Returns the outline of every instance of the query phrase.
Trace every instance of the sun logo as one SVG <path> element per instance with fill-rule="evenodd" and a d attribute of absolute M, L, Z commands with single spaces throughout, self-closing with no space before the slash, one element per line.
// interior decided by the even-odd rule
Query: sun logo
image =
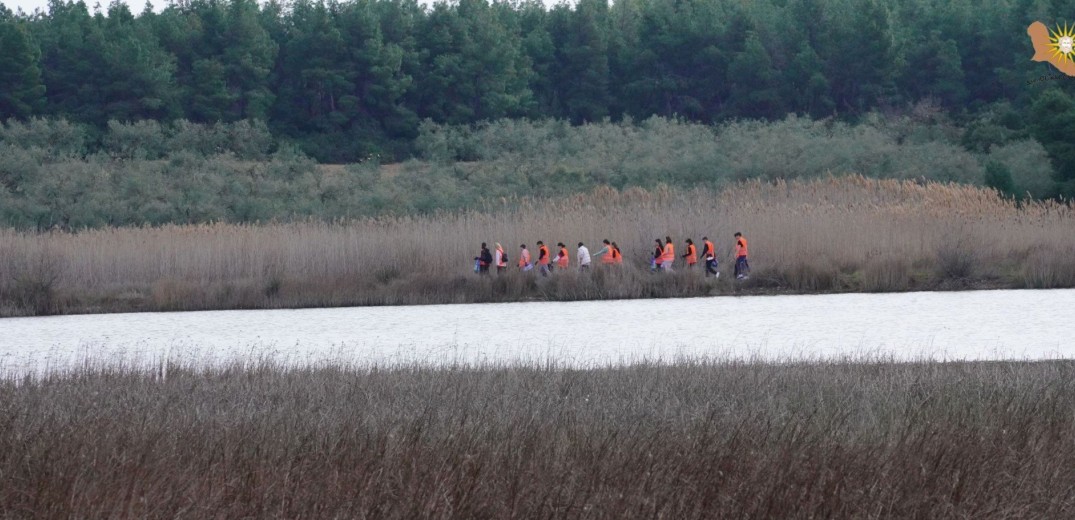
<path fill-rule="evenodd" d="M 1054 58 L 1063 61 L 1073 61 L 1073 47 L 1075 47 L 1075 26 L 1069 27 L 1066 23 L 1062 29 L 1058 24 L 1056 30 L 1051 31 L 1050 41 L 1050 45 Z"/>

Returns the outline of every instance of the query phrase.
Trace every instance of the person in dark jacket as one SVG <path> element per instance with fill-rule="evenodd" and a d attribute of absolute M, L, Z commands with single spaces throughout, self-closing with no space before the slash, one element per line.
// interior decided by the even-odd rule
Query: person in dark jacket
<path fill-rule="evenodd" d="M 488 274 L 490 266 L 493 262 L 493 257 L 485 242 L 481 243 L 481 250 L 479 256 L 474 259 L 478 264 L 480 274 Z"/>

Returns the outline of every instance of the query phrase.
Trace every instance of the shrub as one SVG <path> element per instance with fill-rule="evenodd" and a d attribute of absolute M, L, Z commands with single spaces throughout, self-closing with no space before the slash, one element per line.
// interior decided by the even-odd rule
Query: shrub
<path fill-rule="evenodd" d="M 131 123 L 124 123 L 112 120 L 108 122 L 108 130 L 103 139 L 102 145 L 105 152 L 114 157 L 126 159 L 141 159 L 156 160 L 161 158 L 166 154 L 165 139 L 165 131 L 157 121 L 139 121 Z"/>
<path fill-rule="evenodd" d="M 992 148 L 988 156 L 989 163 L 996 162 L 1003 166 L 1010 174 L 1012 181 L 1012 189 L 1011 193 L 1018 197 L 1028 197 L 1040 199 L 1052 196 L 1056 190 L 1056 186 L 1052 164 L 1046 151 L 1037 141 L 1027 139 L 1012 142 Z"/>
<path fill-rule="evenodd" d="M 884 258 L 867 264 L 861 273 L 862 289 L 869 292 L 879 292 L 902 291 L 909 289 L 912 281 L 909 266 L 906 260 L 899 258 Z"/>
<path fill-rule="evenodd" d="M 986 186 L 994 189 L 1004 195 L 1012 195 L 1014 192 L 1014 184 L 1011 171 L 1004 164 L 994 160 L 991 160 L 986 164 L 984 181 Z"/>
<path fill-rule="evenodd" d="M 57 289 L 66 268 L 64 260 L 56 251 L 49 248 L 43 248 L 15 260 L 12 279 L 9 287 L 3 290 L 4 284 L 0 284 L 0 300 L 8 299 L 21 314 L 38 315 L 49 315 L 61 312 Z"/>
<path fill-rule="evenodd" d="M 1026 287 L 1047 289 L 1052 288 L 1065 288 L 1075 286 L 1075 248 L 1064 249 L 1055 247 L 1041 247 L 1032 250 L 1023 264 L 1021 275 Z"/>
<path fill-rule="evenodd" d="M 936 272 L 943 279 L 962 279 L 972 277 L 978 268 L 979 260 L 979 255 L 960 240 L 953 243 L 948 241 L 938 249 L 936 255 Z"/>

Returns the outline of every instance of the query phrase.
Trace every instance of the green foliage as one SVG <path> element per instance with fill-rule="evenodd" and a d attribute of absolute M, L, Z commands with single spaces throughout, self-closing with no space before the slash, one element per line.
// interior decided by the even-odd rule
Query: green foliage
<path fill-rule="evenodd" d="M 34 150 L 50 158 L 81 157 L 87 150 L 88 131 L 82 126 L 60 119 L 33 118 L 23 123 L 16 120 L 9 120 L 4 124 L 0 124 L 0 143 L 19 149 Z"/>
<path fill-rule="evenodd" d="M 23 22 L 0 16 L 0 120 L 15 117 L 25 118 L 41 111 L 44 106 L 45 88 L 41 76 L 39 51 Z"/>
<path fill-rule="evenodd" d="M 992 188 L 1005 195 L 1012 195 L 1015 188 L 1012 173 L 1004 164 L 996 161 L 988 161 L 985 167 L 985 176 L 984 181 L 985 185 Z"/>
<path fill-rule="evenodd" d="M 1026 83 L 1048 69 L 1027 59 L 1025 27 L 1033 19 L 1054 23 L 1040 2 L 954 2 L 851 0 L 744 2 L 733 0 L 584 0 L 547 7 L 539 3 L 468 0 L 432 4 L 392 0 L 298 1 L 194 0 L 135 15 L 122 2 L 91 10 L 82 2 L 53 0 L 47 13 L 19 16 L 0 8 L 0 118 L 13 121 L 0 126 L 2 172 L 11 221 L 53 223 L 129 221 L 134 217 L 59 215 L 21 189 L 64 160 L 94 164 L 78 178 L 48 172 L 56 186 L 32 196 L 84 196 L 79 183 L 101 180 L 94 168 L 109 162 L 162 161 L 209 169 L 204 186 L 178 184 L 158 193 L 109 173 L 110 187 L 157 198 L 149 220 L 178 215 L 169 206 L 187 196 L 192 206 L 176 219 L 257 219 L 269 215 L 337 215 L 456 207 L 489 196 L 567 192 L 592 186 L 714 185 L 745 178 L 794 178 L 853 171 L 872 176 L 983 183 L 991 160 L 995 184 L 1000 167 L 1010 172 L 1012 194 L 1039 197 L 1075 194 L 1075 107 L 1068 84 Z M 396 164 L 417 155 L 434 164 L 408 165 L 359 191 L 334 179 L 297 175 L 276 186 L 273 174 L 235 169 L 225 162 L 269 161 L 287 165 L 302 154 L 330 163 Z M 134 179 L 191 177 L 141 164 Z M 323 194 L 294 195 L 301 180 L 302 190 L 332 188 Z M 245 192 L 256 199 L 249 203 L 235 199 Z"/>
<path fill-rule="evenodd" d="M 173 81 L 175 58 L 163 49 L 151 29 L 131 14 L 125 4 L 116 2 L 109 6 L 107 17 L 100 15 L 91 16 L 84 3 L 53 2 L 48 16 L 37 21 L 34 26 L 41 44 L 42 60 L 48 105 L 46 109 L 48 113 L 103 127 L 109 119 L 125 120 L 172 117 L 176 111 Z"/>
<path fill-rule="evenodd" d="M 114 157 L 130 159 L 158 159 L 166 153 L 166 137 L 161 124 L 156 121 L 142 121 L 126 124 L 113 120 L 108 122 L 108 132 L 102 142 L 104 150 Z"/>
<path fill-rule="evenodd" d="M 757 116 L 767 118 L 783 115 L 784 108 L 778 88 L 777 75 L 768 52 L 755 32 L 751 31 L 747 35 L 743 50 L 736 54 L 728 68 L 728 81 L 731 86 L 729 115 L 744 117 Z"/>
<path fill-rule="evenodd" d="M 926 99 L 968 124 L 967 147 L 977 152 L 1023 137 L 1024 126 L 981 117 L 999 103 L 1010 103 L 1010 113 L 1025 113 L 1046 90 L 1024 82 L 1049 67 L 1027 61 L 1025 26 L 1036 18 L 1053 24 L 1046 9 L 1032 2 L 953 2 L 853 0 L 742 2 L 735 0 L 637 0 L 618 2 L 587 0 L 547 7 L 537 2 L 443 1 L 430 6 L 393 0 L 302 0 L 288 4 L 247 0 L 193 0 L 135 16 L 121 3 L 112 3 L 102 13 L 70 0 L 54 0 L 45 15 L 0 15 L 0 118 L 50 115 L 89 125 L 104 134 L 109 120 L 212 123 L 262 119 L 277 136 L 325 162 L 357 162 L 373 155 L 397 161 L 409 157 L 422 120 L 465 126 L 506 117 L 567 120 L 574 124 L 656 116 L 719 124 L 736 118 L 778 120 L 790 113 L 853 123 L 872 111 L 908 108 Z"/>
<path fill-rule="evenodd" d="M 1044 93 L 1033 105 L 1031 130 L 1035 138 L 1045 147 L 1052 159 L 1058 181 L 1063 182 L 1075 180 L 1075 139 L 1071 138 L 1075 135 L 1075 100 L 1060 89 L 1052 89 Z"/>
<path fill-rule="evenodd" d="M 869 115 L 858 125 L 793 116 L 776 121 L 737 121 L 715 126 L 657 117 L 642 121 L 604 122 L 575 126 L 564 120 L 533 121 L 502 119 L 471 126 L 446 125 L 425 121 L 416 142 L 424 160 L 382 165 L 375 155 L 350 166 L 317 165 L 290 143 L 276 143 L 264 123 L 253 121 L 206 125 L 181 120 L 165 126 L 155 122 L 111 123 L 98 142 L 86 128 L 65 122 L 36 119 L 0 125 L 0 224 L 37 229 L 222 221 L 246 222 L 313 217 L 327 219 L 386 214 L 432 213 L 441 210 L 477 206 L 489 201 L 523 195 L 554 196 L 572 194 L 603 185 L 619 188 L 671 186 L 716 188 L 745 179 L 781 180 L 856 173 L 871 177 L 985 184 L 1015 196 L 1047 197 L 1059 193 L 1045 148 L 1033 139 L 1012 140 L 985 153 L 968 151 L 959 144 L 965 133 L 942 118 L 929 118 L 918 112 L 902 116 Z"/>
<path fill-rule="evenodd" d="M 992 148 L 988 156 L 987 169 L 989 164 L 995 163 L 1001 166 L 1010 174 L 1012 181 L 1011 193 L 1019 197 L 1027 197 L 1040 199 L 1055 195 L 1058 188 L 1053 179 L 1054 175 L 1048 154 L 1039 142 L 1030 139 L 1025 139 Z"/>
<path fill-rule="evenodd" d="M 503 120 L 465 128 L 425 122 L 417 142 L 423 157 L 433 163 L 428 174 L 464 178 L 463 190 L 473 190 L 475 197 L 538 193 L 548 195 L 573 192 L 597 185 L 652 187 L 661 184 L 684 186 L 717 186 L 744 179 L 787 179 L 858 173 L 872 177 L 931 180 L 980 184 L 984 181 L 984 163 L 993 159 L 1018 175 L 1015 189 L 1042 197 L 1052 188 L 1047 161 L 1042 163 L 1044 152 L 1035 141 L 1019 141 L 997 148 L 989 155 L 968 152 L 958 143 L 962 133 L 943 122 L 919 120 L 912 116 L 889 118 L 874 116 L 858 125 L 793 117 L 774 122 L 738 121 L 715 127 L 655 117 L 636 125 L 630 122 L 573 126 L 563 121 L 526 122 Z M 466 158 L 466 163 L 452 163 Z"/>

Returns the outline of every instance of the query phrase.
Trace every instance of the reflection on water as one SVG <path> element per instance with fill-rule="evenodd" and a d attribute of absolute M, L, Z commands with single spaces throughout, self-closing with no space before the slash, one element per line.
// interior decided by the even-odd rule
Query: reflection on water
<path fill-rule="evenodd" d="M 555 361 L 564 365 L 587 366 L 643 360 L 670 360 L 680 357 L 752 358 L 794 360 L 854 356 L 949 359 L 1010 359 L 1071 357 L 1075 350 L 1070 339 L 1075 321 L 1075 290 L 728 297 L 556 303 L 526 303 L 210 312 L 122 314 L 0 319 L 0 370 L 10 373 L 64 369 L 88 361 L 152 366 L 165 358 L 196 364 L 268 358 L 290 363 L 421 363 Z"/>

